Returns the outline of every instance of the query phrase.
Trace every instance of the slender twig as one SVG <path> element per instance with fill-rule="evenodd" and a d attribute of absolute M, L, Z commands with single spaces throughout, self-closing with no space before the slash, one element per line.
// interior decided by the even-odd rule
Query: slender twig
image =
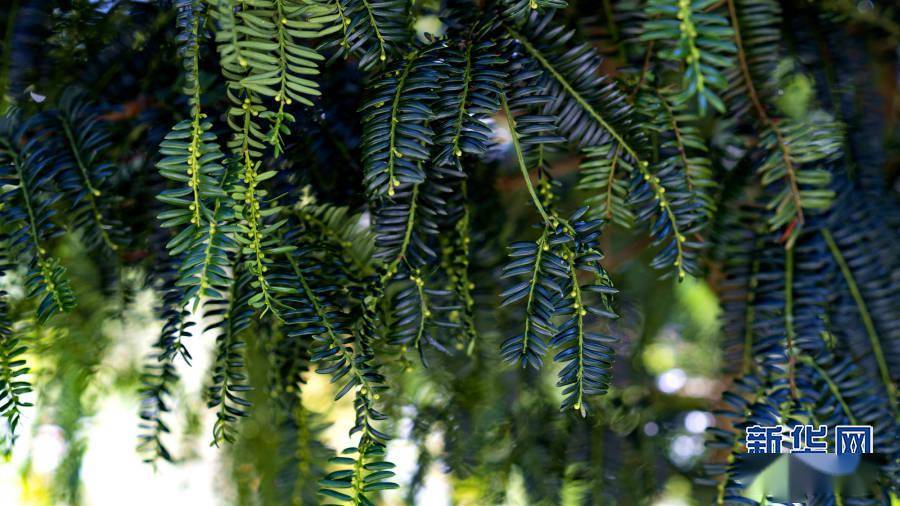
<path fill-rule="evenodd" d="M 551 222 L 550 218 L 543 206 L 535 190 L 528 171 L 516 128 L 515 120 L 509 108 L 505 94 L 501 93 L 501 105 L 509 125 L 509 129 L 515 152 L 517 157 L 519 168 L 530 195 L 538 211 L 547 225 Z"/>
<path fill-rule="evenodd" d="M 822 234 L 832 255 L 839 266 L 846 283 L 859 311 L 860 317 L 866 330 L 881 376 L 887 390 L 892 406 L 897 406 L 896 386 L 892 380 L 880 341 L 869 311 L 849 266 L 830 232 L 827 228 L 822 228 Z"/>
<path fill-rule="evenodd" d="M 760 122 L 774 133 L 785 164 L 785 174 L 791 190 L 791 197 L 795 204 L 796 212 L 796 219 L 799 224 L 804 222 L 802 206 L 796 172 L 791 157 L 790 150 L 781 131 L 775 122 L 770 118 L 763 105 L 753 82 L 743 44 L 737 12 L 734 0 L 727 0 L 732 27 L 737 50 L 739 65 L 749 97 Z M 793 246 L 790 242 L 787 246 Z"/>
<path fill-rule="evenodd" d="M 796 360 L 794 346 L 796 335 L 794 327 L 793 300 L 794 262 L 794 249 L 789 247 L 786 251 L 785 267 L 784 310 L 784 321 L 786 334 L 788 362 L 788 377 L 792 398 L 798 399 L 799 395 L 796 384 L 795 377 L 795 365 Z"/>

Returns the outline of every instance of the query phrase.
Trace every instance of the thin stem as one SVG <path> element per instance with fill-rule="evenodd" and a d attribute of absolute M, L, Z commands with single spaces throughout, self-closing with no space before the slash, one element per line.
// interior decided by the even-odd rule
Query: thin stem
<path fill-rule="evenodd" d="M 390 262 L 381 278 L 381 284 L 384 285 L 396 272 L 399 267 L 400 263 L 404 260 L 406 251 L 410 243 L 416 215 L 416 202 L 419 190 L 419 184 L 414 184 L 412 188 L 412 193 L 410 199 L 410 208 L 405 226 L 404 237 L 399 249 L 399 254 Z"/>
<path fill-rule="evenodd" d="M 539 50 L 530 43 L 527 38 L 511 28 L 507 27 L 508 33 L 522 44 L 526 51 L 531 54 L 559 84 L 579 105 L 587 114 L 600 124 L 634 161 L 635 166 L 652 188 L 661 208 L 669 221 L 676 240 L 677 253 L 675 266 L 677 267 L 679 281 L 685 277 L 683 243 L 685 239 L 681 233 L 675 216 L 672 207 L 665 196 L 665 190 L 660 184 L 659 179 L 649 172 L 649 162 L 642 161 L 635 150 L 627 143 L 622 135 L 597 112 L 577 90 L 556 69 Z M 520 156 L 520 167 L 524 166 L 523 161 Z M 509 118 L 508 107 L 504 107 Z M 512 140 L 517 141 L 514 134 Z"/>
<path fill-rule="evenodd" d="M 633 101 L 636 96 L 639 92 L 645 80 L 651 64 L 655 40 L 650 40 L 647 45 L 642 67 L 639 75 L 639 79 L 629 95 L 629 100 Z"/>
<path fill-rule="evenodd" d="M 532 307 L 534 303 L 534 296 L 535 290 L 538 284 L 538 277 L 540 273 L 540 267 L 544 250 L 544 246 L 547 238 L 546 228 L 536 243 L 537 251 L 531 281 L 529 285 L 529 291 L 526 304 L 525 323 L 525 327 L 523 335 L 523 341 L 521 349 L 521 356 L 527 355 L 530 337 Z"/>
<path fill-rule="evenodd" d="M 221 365 L 222 382 L 220 391 L 221 399 L 217 415 L 217 425 L 219 429 L 218 433 L 214 428 L 214 437 L 213 444 L 218 447 L 222 439 L 229 441 L 230 436 L 228 432 L 227 421 L 229 414 L 226 406 L 227 392 L 232 382 L 231 360 L 229 356 L 234 342 L 235 331 L 234 327 L 235 313 L 235 305 L 239 298 L 238 288 L 240 279 L 236 271 L 229 290 L 229 304 L 227 313 L 222 317 L 226 320 L 223 333 L 220 337 L 221 345 L 216 365 Z M 236 267 L 241 261 L 239 254 L 234 263 Z"/>
<path fill-rule="evenodd" d="M 212 262 L 212 258 L 216 233 L 219 232 L 219 213 L 221 205 L 221 200 L 217 198 L 212 211 L 207 234 L 208 240 L 204 250 L 204 258 L 199 278 L 200 290 L 194 306 L 195 311 L 200 298 L 209 286 L 209 272 Z M 222 175 L 219 186 L 224 190 L 228 177 L 227 169 Z"/>
<path fill-rule="evenodd" d="M 321 319 L 322 324 L 325 328 L 326 332 L 331 339 L 333 345 L 337 348 L 348 365 L 353 376 L 355 376 L 361 387 L 365 388 L 367 393 L 372 391 L 371 386 L 365 376 L 358 368 L 355 360 L 352 351 L 348 351 L 347 346 L 337 334 L 326 311 L 322 307 L 317 296 L 308 283 L 302 271 L 291 254 L 285 255 L 289 262 L 293 271 L 300 283 L 317 316 Z"/>
<path fill-rule="evenodd" d="M 352 504 L 357 505 L 364 504 L 363 497 L 364 479 L 363 475 L 364 463 L 364 458 L 365 454 L 372 442 L 367 433 L 362 435 L 358 448 L 358 457 L 354 464 L 352 483 L 353 494 L 352 497 Z"/>
<path fill-rule="evenodd" d="M 614 215 L 613 210 L 614 205 L 613 202 L 613 197 L 614 183 L 616 171 L 619 162 L 621 145 L 616 145 L 611 162 L 609 174 L 606 189 L 606 213 L 607 219 L 612 220 Z"/>
<path fill-rule="evenodd" d="M 102 193 L 92 185 L 89 172 L 81 157 L 75 137 L 70 125 L 63 117 L 60 122 L 61 123 L 69 144 L 73 156 L 80 171 L 88 191 L 88 198 L 91 205 L 92 214 L 100 234 L 105 244 L 112 250 L 116 250 L 118 247 L 111 239 L 103 224 L 102 218 L 96 198 Z"/>
<path fill-rule="evenodd" d="M 400 107 L 400 103 L 406 80 L 410 72 L 417 55 L 413 52 L 408 58 L 403 70 L 398 80 L 391 108 L 391 120 L 389 132 L 388 149 L 388 162 L 387 166 L 388 172 L 388 195 L 393 196 L 395 187 L 399 186 L 399 181 L 395 179 L 394 173 L 395 157 L 399 157 L 399 152 L 395 146 L 396 142 L 396 129 L 400 121 L 397 115 Z"/>
<path fill-rule="evenodd" d="M 350 22 L 345 13 L 341 0 L 335 0 L 334 3 L 336 7 L 336 10 L 341 20 L 342 32 L 342 36 L 340 46 L 345 49 L 349 49 L 348 38 L 349 34 L 348 29 Z"/>
<path fill-rule="evenodd" d="M 276 0 L 275 23 L 277 27 L 278 51 L 279 59 L 278 63 L 279 71 L 279 90 L 275 97 L 276 102 L 278 102 L 278 109 L 276 113 L 269 140 L 274 149 L 274 156 L 277 157 L 281 154 L 282 144 L 280 134 L 281 126 L 284 120 L 284 106 L 291 103 L 291 99 L 287 95 L 287 90 L 286 85 L 288 69 L 287 60 L 287 52 L 285 40 L 285 29 L 284 25 L 288 22 L 283 10 L 283 2 L 280 0 Z"/>
<path fill-rule="evenodd" d="M 528 39 L 511 28 L 507 28 L 507 30 L 513 38 L 520 42 L 523 46 L 551 75 L 582 108 L 610 134 L 617 143 L 621 144 L 626 151 L 635 161 L 639 165 L 641 165 L 640 158 L 636 152 L 612 126 L 601 116 L 597 112 L 572 86 L 555 68 L 538 49 L 533 46 Z"/>
<path fill-rule="evenodd" d="M 471 58 L 472 44 L 466 44 L 465 55 L 465 66 L 463 78 L 463 82 L 460 100 L 460 106 L 457 114 L 456 129 L 454 136 L 451 142 L 454 156 L 459 157 L 462 155 L 461 149 L 459 147 L 459 142 L 463 128 L 463 121 L 465 114 L 468 97 L 469 88 L 472 78 L 471 66 L 472 66 Z"/>
<path fill-rule="evenodd" d="M 368 0 L 362 0 L 363 4 L 365 7 L 373 30 L 378 41 L 380 54 L 379 57 L 380 61 L 385 61 L 386 59 L 385 41 L 377 24 L 373 8 Z"/>
<path fill-rule="evenodd" d="M 795 336 L 793 306 L 794 253 L 793 247 L 786 249 L 785 274 L 785 283 L 784 294 L 785 300 L 784 319 L 786 334 L 788 361 L 788 378 L 792 397 L 795 399 L 799 398 L 795 378 L 795 362 L 796 360 L 794 346 Z"/>
<path fill-rule="evenodd" d="M 832 395 L 837 399 L 843 410 L 847 415 L 852 425 L 857 425 L 857 420 L 851 409 L 849 407 L 840 389 L 833 379 L 812 357 L 805 355 L 801 357 L 801 361 L 805 364 L 815 369 L 826 382 Z"/>
<path fill-rule="evenodd" d="M 194 305 L 195 312 L 200 300 L 209 285 L 209 271 L 212 261 L 213 248 L 218 226 L 216 218 L 220 207 L 220 203 L 217 199 L 212 215 L 212 219 L 209 223 L 207 236 L 208 238 L 207 243 L 204 248 L 204 258 L 201 265 L 199 280 L 200 291 L 198 293 Z"/>
<path fill-rule="evenodd" d="M 549 225 L 551 221 L 549 216 L 541 203 L 532 183 L 526 164 L 516 128 L 515 120 L 509 108 L 505 93 L 500 94 L 502 108 L 507 119 L 510 133 L 520 170 L 529 193 L 537 209 L 544 221 L 545 225 Z"/>
<path fill-rule="evenodd" d="M 465 326 L 464 333 L 469 340 L 466 346 L 467 354 L 472 355 L 477 337 L 473 315 L 475 304 L 471 293 L 474 287 L 469 278 L 470 212 L 468 202 L 467 180 L 462 180 L 460 187 L 463 203 L 463 213 L 454 228 L 458 235 L 459 247 L 462 251 L 457 254 L 460 260 L 456 266 L 458 280 L 457 285 L 463 304 L 463 318 Z"/>
<path fill-rule="evenodd" d="M 414 348 L 422 354 L 421 343 L 422 337 L 424 336 L 428 321 L 431 313 L 428 307 L 428 299 L 424 287 L 424 279 L 417 273 L 410 276 L 411 281 L 416 285 L 417 295 L 419 299 L 419 311 L 421 315 L 418 322 L 416 334 L 413 343 Z"/>
<path fill-rule="evenodd" d="M 199 81 L 199 48 L 197 42 L 199 27 L 199 16 L 194 16 L 192 24 L 191 45 L 191 63 L 190 74 L 187 78 L 191 87 L 191 93 L 189 97 L 191 113 L 191 137 L 188 149 L 188 174 L 191 178 L 189 185 L 192 191 L 193 204 L 192 208 L 193 214 L 191 223 L 199 229 L 203 219 L 201 207 L 202 203 L 200 198 L 201 168 L 200 160 L 203 154 L 201 150 L 201 139 L 204 133 L 201 122 L 202 116 L 200 100 L 201 93 Z"/>
<path fill-rule="evenodd" d="M 745 51 L 735 4 L 735 0 L 727 0 L 732 27 L 737 50 L 739 65 L 746 87 L 748 94 L 759 119 L 764 125 L 772 130 L 775 135 L 785 166 L 785 171 L 790 187 L 792 200 L 794 200 L 796 211 L 796 219 L 801 225 L 804 221 L 802 206 L 796 173 L 790 155 L 790 151 L 780 130 L 777 125 L 768 115 L 760 99 L 752 79 Z"/>
<path fill-rule="evenodd" d="M 64 310 L 65 306 L 63 302 L 61 294 L 52 279 L 53 271 L 53 267 L 45 256 L 45 249 L 41 246 L 38 234 L 37 220 L 32 207 L 31 198 L 27 185 L 25 176 L 21 168 L 22 159 L 16 152 L 10 149 L 10 153 L 12 157 L 12 164 L 15 168 L 19 182 L 19 189 L 23 199 L 29 221 L 29 225 L 30 236 L 34 244 L 36 261 L 41 271 L 42 284 L 47 288 L 59 310 Z"/>
<path fill-rule="evenodd" d="M 684 167 L 685 179 L 689 190 L 693 190 L 694 186 L 690 174 L 690 164 L 683 138 L 681 129 L 678 124 L 675 113 L 665 96 L 661 93 L 659 89 L 656 89 L 656 94 L 661 104 L 666 111 L 668 122 L 674 136 L 678 153 Z"/>
<path fill-rule="evenodd" d="M 745 303 L 746 307 L 745 311 L 743 357 L 742 366 L 742 373 L 746 375 L 754 368 L 753 356 L 753 341 L 754 335 L 753 324 L 755 317 L 755 307 L 756 287 L 758 283 L 758 279 L 760 263 L 755 254 L 751 267 L 751 274 L 748 283 L 748 291 Z"/>
<path fill-rule="evenodd" d="M 838 264 L 850 292 L 859 310 L 860 316 L 869 338 L 879 371 L 888 393 L 892 406 L 897 406 L 896 386 L 892 380 L 879 338 L 869 311 L 850 268 L 834 239 L 831 233 L 827 228 L 822 228 L 822 234 L 830 251 Z"/>
<path fill-rule="evenodd" d="M 573 286 L 572 290 L 574 295 L 574 309 L 578 327 L 577 334 L 578 360 L 578 365 L 576 375 L 577 395 L 577 399 L 573 406 L 576 411 L 581 411 L 582 416 L 586 416 L 583 407 L 584 385 L 584 317 L 587 312 L 583 305 L 581 290 L 578 280 L 577 273 L 574 260 L 575 258 L 574 252 L 570 252 L 568 256 L 568 262 L 571 280 Z"/>
<path fill-rule="evenodd" d="M 251 109 L 245 109 L 241 149 L 244 167 L 244 173 L 243 177 L 246 184 L 243 207 L 247 214 L 243 217 L 247 224 L 250 246 L 255 257 L 250 261 L 255 265 L 252 272 L 256 278 L 267 310 L 271 311 L 278 319 L 282 318 L 276 309 L 273 298 L 269 291 L 269 285 L 264 273 L 266 269 L 262 247 L 262 234 L 259 229 L 260 219 L 259 203 L 256 198 L 257 174 L 257 169 L 260 163 L 252 161 L 249 140 L 251 133 Z"/>

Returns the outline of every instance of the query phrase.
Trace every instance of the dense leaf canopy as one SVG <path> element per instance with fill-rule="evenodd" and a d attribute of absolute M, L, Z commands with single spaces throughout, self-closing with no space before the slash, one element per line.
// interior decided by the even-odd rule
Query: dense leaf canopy
<path fill-rule="evenodd" d="M 741 473 L 746 461 L 742 430 L 751 425 L 873 425 L 878 456 L 871 488 L 810 499 L 810 504 L 888 504 L 900 494 L 897 386 L 900 370 L 900 213 L 896 192 L 898 20 L 889 2 L 734 0 L 507 0 L 420 2 L 401 0 L 12 0 L 5 3 L 0 75 L 0 343 L 0 444 L 10 453 L 28 411 L 55 409 L 74 442 L 96 370 L 117 338 L 103 324 L 122 319 L 141 293 L 152 292 L 159 333 L 139 372 L 141 451 L 149 462 L 184 460 L 172 449 L 172 420 L 198 408 L 177 395 L 185 366 L 213 342 L 204 400 L 215 421 L 210 440 L 235 461 L 235 477 L 252 469 L 262 484 L 237 480 L 241 504 L 376 503 L 384 491 L 401 487 L 412 502 L 434 460 L 451 476 L 461 503 L 505 504 L 517 476 L 530 503 L 640 504 L 664 493 L 662 476 L 686 476 L 701 504 L 758 504 Z M 720 327 L 699 360 L 714 383 L 709 395 L 680 395 L 652 383 L 659 372 L 645 361 L 667 330 L 690 342 L 695 330 L 676 299 L 689 286 L 708 287 L 718 298 Z M 700 466 L 654 451 L 679 437 L 676 425 L 689 410 L 715 413 Z M 337 449 L 325 436 L 322 412 L 310 408 L 308 386 L 320 374 L 336 406 L 352 403 L 349 435 Z M 400 436 L 420 449 L 411 478 L 397 477 L 390 443 Z M 70 463 L 65 502 L 77 502 L 78 452 Z M 247 419 L 270 429 L 264 440 L 241 428 Z M 442 448 L 429 447 L 432 435 L 441 434 Z"/>

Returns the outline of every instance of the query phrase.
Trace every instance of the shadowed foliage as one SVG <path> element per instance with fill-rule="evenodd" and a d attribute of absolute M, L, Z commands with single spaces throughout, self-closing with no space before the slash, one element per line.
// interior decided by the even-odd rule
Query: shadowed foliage
<path fill-rule="evenodd" d="M 80 502 L 79 473 L 85 443 L 77 427 L 95 409 L 97 376 L 119 340 L 112 329 L 139 300 L 152 300 L 155 338 L 127 388 L 141 397 L 139 450 L 149 463 L 185 461 L 177 428 L 211 422 L 211 442 L 232 462 L 228 493 L 238 504 L 373 504 L 402 500 L 426 504 L 429 471 L 440 468 L 459 504 L 643 504 L 681 492 L 704 504 L 766 504 L 768 492 L 748 484 L 744 429 L 753 425 L 872 425 L 875 429 L 874 480 L 863 493 L 834 490 L 808 504 L 890 504 L 900 493 L 897 386 L 900 373 L 900 210 L 897 199 L 897 9 L 886 2 L 737 0 L 484 0 L 214 0 L 106 1 L 14 0 L 3 5 L 0 71 L 0 450 L 10 455 L 29 411 L 47 412 L 69 443 L 53 498 L 69 505 Z M 203 350 L 211 350 L 201 404 L 185 398 L 184 369 Z M 326 427 L 344 421 L 350 433 L 336 442 Z"/>

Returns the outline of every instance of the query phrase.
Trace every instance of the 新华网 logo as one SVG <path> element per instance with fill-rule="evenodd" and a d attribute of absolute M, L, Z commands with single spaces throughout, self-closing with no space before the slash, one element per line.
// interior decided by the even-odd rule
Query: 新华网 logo
<path fill-rule="evenodd" d="M 745 443 L 748 453 L 755 454 L 794 453 L 828 453 L 828 443 L 827 439 L 829 430 L 828 426 L 798 425 L 791 427 L 787 427 L 780 425 L 768 426 L 754 425 L 746 428 L 745 435 Z M 833 453 L 840 454 L 857 454 L 874 453 L 873 427 L 861 425 L 839 425 L 834 428 Z"/>

